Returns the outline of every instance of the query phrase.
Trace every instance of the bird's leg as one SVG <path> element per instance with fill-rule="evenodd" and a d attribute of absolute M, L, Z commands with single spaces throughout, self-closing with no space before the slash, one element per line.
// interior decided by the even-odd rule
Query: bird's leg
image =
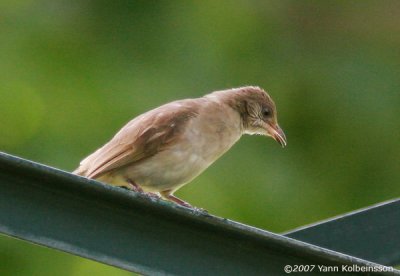
<path fill-rule="evenodd" d="M 193 209 L 193 206 L 192 206 L 188 203 L 184 201 L 173 195 L 171 190 L 161 191 L 160 193 L 164 198 L 176 203 L 179 205 L 189 208 Z"/>
<path fill-rule="evenodd" d="M 126 179 L 126 180 L 128 184 L 127 186 L 128 188 L 129 189 L 136 192 L 143 193 L 143 189 L 137 184 L 132 180 L 130 179 Z"/>
<path fill-rule="evenodd" d="M 144 192 L 142 188 L 132 180 L 130 179 L 125 180 L 127 181 L 128 185 L 127 185 L 129 189 L 139 193 L 141 193 L 153 198 L 160 198 L 160 196 L 156 193 L 148 192 Z"/>

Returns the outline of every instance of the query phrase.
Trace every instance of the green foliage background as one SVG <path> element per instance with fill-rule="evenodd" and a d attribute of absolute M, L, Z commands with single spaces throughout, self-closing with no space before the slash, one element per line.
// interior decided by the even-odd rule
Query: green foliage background
<path fill-rule="evenodd" d="M 73 170 L 82 158 L 106 142 L 119 128 L 136 115 L 169 101 L 190 97 L 198 97 L 214 90 L 247 85 L 258 85 L 268 90 L 277 103 L 280 123 L 288 138 L 288 148 L 282 149 L 271 138 L 246 136 L 213 166 L 189 185 L 180 190 L 177 195 L 197 206 L 207 209 L 210 213 L 276 232 L 287 230 L 395 197 L 400 196 L 400 108 L 400 1 L 298 1 L 292 0 L 250 1 L 69 1 L 61 0 L 19 1 L 3 0 L 0 4 L 0 150 L 69 171 Z M 2 275 L 81 275 L 94 272 L 98 275 L 122 275 L 126 272 L 93 262 L 5 237 L 0 237 L 0 270 Z"/>

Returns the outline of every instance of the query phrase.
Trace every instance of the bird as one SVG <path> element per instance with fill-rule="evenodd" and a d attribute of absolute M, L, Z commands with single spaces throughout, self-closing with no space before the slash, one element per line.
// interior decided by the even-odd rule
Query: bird
<path fill-rule="evenodd" d="M 134 191 L 158 197 L 189 208 L 193 208 L 190 204 L 174 195 L 177 190 L 195 178 L 231 148 L 240 138 L 243 134 L 268 136 L 274 139 L 284 148 L 287 143 L 287 139 L 277 120 L 277 110 L 274 102 L 267 92 L 258 86 L 244 86 L 210 93 L 198 98 L 179 100 L 168 103 L 137 116 L 120 129 L 110 141 L 80 162 L 80 166 L 72 173 L 116 186 L 120 186 Z"/>

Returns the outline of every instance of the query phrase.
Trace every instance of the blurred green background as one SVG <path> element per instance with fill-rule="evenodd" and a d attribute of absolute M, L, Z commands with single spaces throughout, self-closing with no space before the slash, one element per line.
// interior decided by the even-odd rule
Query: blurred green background
<path fill-rule="evenodd" d="M 280 232 L 399 196 L 400 192 L 400 1 L 212 1 L 65 1 L 61 0 L 23 1 L 1 0 L 0 8 L 0 150 L 69 171 L 77 167 L 80 160 L 110 139 L 127 121 L 143 112 L 175 99 L 200 96 L 214 90 L 247 85 L 259 85 L 271 93 L 278 107 L 279 121 L 288 138 L 288 147 L 283 149 L 270 138 L 246 136 L 225 155 L 193 182 L 176 194 L 194 205 L 206 209 L 211 213 L 275 232 Z M 4 275 L 82 275 L 95 272 L 99 275 L 123 275 L 127 272 L 59 252 L 0 236 L 0 273 Z"/>

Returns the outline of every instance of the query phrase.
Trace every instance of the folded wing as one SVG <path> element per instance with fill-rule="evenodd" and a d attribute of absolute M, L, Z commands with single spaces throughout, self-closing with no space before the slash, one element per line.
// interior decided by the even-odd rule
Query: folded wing
<path fill-rule="evenodd" d="M 109 142 L 82 161 L 78 169 L 74 173 L 91 178 L 97 178 L 104 174 L 150 157 L 163 150 L 179 138 L 178 134 L 184 131 L 188 121 L 197 116 L 198 112 L 195 104 L 195 100 L 184 100 L 167 104 L 156 109 L 152 110 L 137 117 L 124 126 Z"/>

